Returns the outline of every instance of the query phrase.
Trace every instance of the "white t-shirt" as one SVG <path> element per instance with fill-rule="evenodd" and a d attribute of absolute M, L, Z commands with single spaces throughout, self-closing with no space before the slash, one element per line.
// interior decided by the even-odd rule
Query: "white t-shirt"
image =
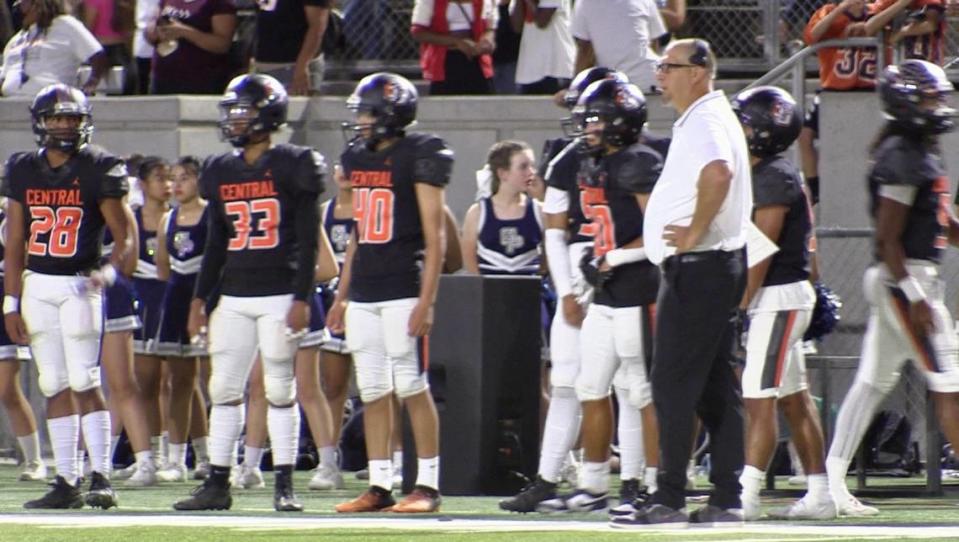
<path fill-rule="evenodd" d="M 667 32 L 654 0 L 588 0 L 575 2 L 571 27 L 574 38 L 591 42 L 598 65 L 623 71 L 644 93 L 656 85 L 655 67 L 658 57 L 650 50 L 650 42 Z"/>
<path fill-rule="evenodd" d="M 136 29 L 133 41 L 133 52 L 135 57 L 140 58 L 152 59 L 154 51 L 153 45 L 147 41 L 145 34 L 147 28 L 155 22 L 159 16 L 160 4 L 160 0 L 137 0 L 135 8 Z"/>
<path fill-rule="evenodd" d="M 98 41 L 84 26 L 79 20 L 69 15 L 55 17 L 44 35 L 34 25 L 15 34 L 6 45 L 3 55 L 3 66 L 0 72 L 3 78 L 2 92 L 3 96 L 23 96 L 32 97 L 45 86 L 56 83 L 77 84 L 77 72 L 81 64 L 98 52 L 102 51 L 102 47 Z M 28 80 L 22 83 L 22 74 L 25 70 Z"/>
<path fill-rule="evenodd" d="M 546 77 L 552 77 L 560 79 L 569 79 L 573 77 L 575 46 L 569 26 L 570 0 L 540 0 L 538 6 L 542 8 L 556 8 L 546 28 L 540 29 L 534 22 L 526 21 L 522 32 L 515 79 L 517 84 L 530 84 L 535 83 Z M 512 0 L 510 10 L 514 9 L 514 4 L 525 0 Z"/>
<path fill-rule="evenodd" d="M 672 142 L 658 181 L 653 189 L 644 214 L 644 243 L 648 259 L 657 264 L 675 252 L 675 248 L 666 246 L 662 238 L 665 226 L 673 224 L 687 226 L 691 223 L 696 204 L 698 182 L 702 169 L 711 162 L 721 159 L 727 163 L 734 174 L 726 198 L 701 241 L 693 250 L 734 250 L 744 247 L 746 238 L 746 225 L 750 220 L 753 199 L 750 162 L 744 133 L 723 92 L 718 90 L 709 93 L 695 101 L 674 124 Z"/>
<path fill-rule="evenodd" d="M 427 27 L 431 25 L 435 3 L 434 0 L 416 0 L 414 4 L 411 19 L 411 25 Z M 483 0 L 481 16 L 487 21 L 487 30 L 495 30 L 498 19 L 498 12 L 495 0 Z M 454 13 L 461 17 L 462 14 L 452 0 L 448 4 L 447 14 Z M 463 6 L 472 21 L 475 16 L 472 12 L 472 2 L 463 3 Z"/>

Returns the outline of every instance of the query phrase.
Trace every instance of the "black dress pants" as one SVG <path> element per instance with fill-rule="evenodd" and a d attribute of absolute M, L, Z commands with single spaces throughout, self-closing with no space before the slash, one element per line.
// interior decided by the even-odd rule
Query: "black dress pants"
<path fill-rule="evenodd" d="M 651 497 L 651 503 L 665 505 L 678 510 L 685 506 L 686 467 L 691 453 L 694 416 L 699 415 L 710 436 L 711 467 L 710 480 L 715 487 L 708 503 L 724 509 L 741 507 L 739 478 L 744 462 L 744 428 L 741 388 L 730 361 L 729 345 L 733 331 L 732 318 L 745 290 L 746 268 L 744 250 L 730 252 L 716 251 L 686 253 L 664 260 L 663 275 L 658 300 L 651 381 L 655 408 L 660 426 L 660 463 L 657 492 Z"/>

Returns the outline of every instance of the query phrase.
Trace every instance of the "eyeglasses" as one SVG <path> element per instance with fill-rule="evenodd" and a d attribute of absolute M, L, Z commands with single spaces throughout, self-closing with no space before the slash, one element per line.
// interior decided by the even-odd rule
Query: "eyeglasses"
<path fill-rule="evenodd" d="M 697 64 L 679 63 L 657 62 L 656 67 L 657 73 L 668 73 L 674 69 L 683 68 L 689 68 L 704 67 Z"/>

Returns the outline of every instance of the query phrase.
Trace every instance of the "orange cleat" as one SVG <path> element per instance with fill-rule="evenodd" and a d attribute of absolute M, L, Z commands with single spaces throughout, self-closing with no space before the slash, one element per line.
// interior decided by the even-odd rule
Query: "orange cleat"
<path fill-rule="evenodd" d="M 396 504 L 392 496 L 390 491 L 375 486 L 371 486 L 363 493 L 353 500 L 336 505 L 335 510 L 339 513 L 362 513 L 386 511 Z"/>
<path fill-rule="evenodd" d="M 413 491 L 398 503 L 393 506 L 390 511 L 398 513 L 433 513 L 439 510 L 441 502 L 441 498 L 437 490 L 424 486 L 417 485 Z"/>

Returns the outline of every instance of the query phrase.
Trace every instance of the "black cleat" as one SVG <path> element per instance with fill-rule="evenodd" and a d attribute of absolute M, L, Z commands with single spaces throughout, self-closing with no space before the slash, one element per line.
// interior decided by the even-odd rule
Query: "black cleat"
<path fill-rule="evenodd" d="M 610 509 L 609 514 L 611 517 L 622 516 L 628 516 L 633 514 L 644 506 L 649 495 L 645 487 L 642 486 L 639 480 L 635 479 L 623 480 L 620 489 L 620 504 L 614 508 Z"/>
<path fill-rule="evenodd" d="M 108 478 L 98 472 L 94 471 L 90 477 L 90 483 L 89 490 L 85 496 L 85 500 L 86 504 L 94 508 L 101 508 L 105 510 L 118 506 L 118 502 L 116 494 L 113 489 Z"/>
<path fill-rule="evenodd" d="M 208 477 L 203 483 L 192 490 L 191 497 L 174 503 L 173 508 L 179 511 L 227 510 L 229 510 L 232 504 L 232 498 L 228 482 L 224 484 L 216 482 L 213 477 Z"/>
<path fill-rule="evenodd" d="M 274 473 L 275 478 L 274 505 L 275 510 L 279 512 L 301 512 L 305 509 L 294 494 L 292 480 L 292 467 L 277 467 Z"/>
<path fill-rule="evenodd" d="M 27 509 L 75 509 L 82 508 L 84 504 L 80 491 L 77 487 L 71 486 L 62 476 L 57 475 L 53 481 L 48 484 L 52 488 L 40 498 L 26 502 L 23 506 Z"/>
<path fill-rule="evenodd" d="M 535 480 L 526 486 L 522 491 L 512 498 L 502 500 L 498 503 L 501 510 L 522 513 L 528 513 L 537 511 L 537 507 L 541 502 L 557 498 L 556 491 L 557 484 L 545 480 L 538 476 Z"/>

